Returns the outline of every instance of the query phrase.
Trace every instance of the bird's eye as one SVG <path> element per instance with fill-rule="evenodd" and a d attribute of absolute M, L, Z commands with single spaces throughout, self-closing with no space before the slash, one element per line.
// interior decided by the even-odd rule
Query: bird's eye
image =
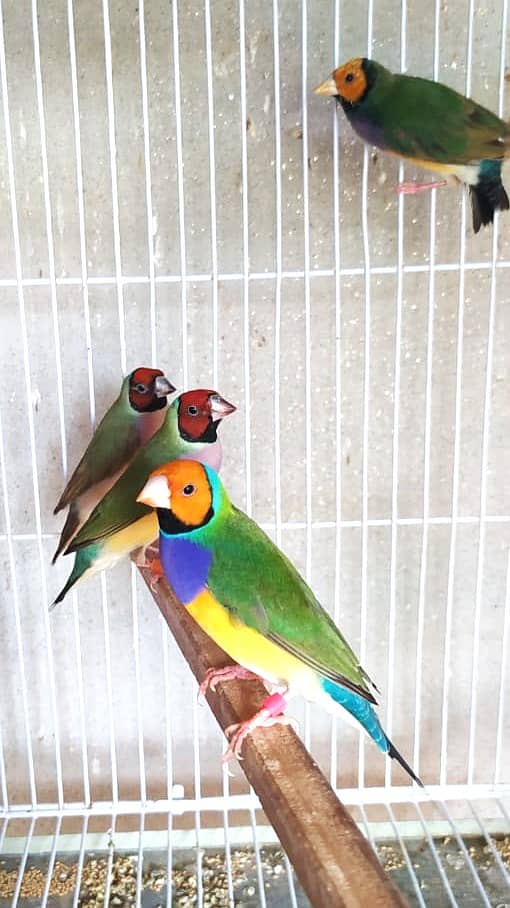
<path fill-rule="evenodd" d="M 146 385 L 142 383 L 138 383 L 135 385 L 135 389 L 138 393 L 145 394 L 147 393 L 148 389 Z"/>
<path fill-rule="evenodd" d="M 193 416 L 197 415 L 198 411 L 198 409 L 195 405 L 192 405 L 188 406 L 187 411 L 189 415 Z"/>
<path fill-rule="evenodd" d="M 187 484 L 183 489 L 183 495 L 188 496 L 186 497 L 193 495 L 196 490 L 194 485 L 192 484 Z"/>
<path fill-rule="evenodd" d="M 346 75 L 345 80 L 346 82 L 350 83 L 355 80 L 353 79 L 355 78 L 353 73 L 351 72 L 350 72 Z"/>

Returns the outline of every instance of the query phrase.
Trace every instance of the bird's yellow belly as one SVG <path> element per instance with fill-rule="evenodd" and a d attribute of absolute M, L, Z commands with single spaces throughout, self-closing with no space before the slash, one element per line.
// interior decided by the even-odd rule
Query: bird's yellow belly
<path fill-rule="evenodd" d="M 458 182 L 465 183 L 469 185 L 475 185 L 478 180 L 478 165 L 474 164 L 449 164 L 442 162 L 437 162 L 399 155 L 396 155 L 403 160 L 418 167 L 437 173 L 453 183 Z"/>
<path fill-rule="evenodd" d="M 115 533 L 105 540 L 104 550 L 116 560 L 128 555 L 135 549 L 149 545 L 157 539 L 159 534 L 159 528 L 156 512 L 151 512 L 123 529 Z"/>
<path fill-rule="evenodd" d="M 212 638 L 233 660 L 272 683 L 289 685 L 303 687 L 303 682 L 310 682 L 315 676 L 311 670 L 296 658 L 255 630 L 248 627 L 236 618 L 215 599 L 209 591 L 204 591 L 185 607 L 206 634 Z"/>

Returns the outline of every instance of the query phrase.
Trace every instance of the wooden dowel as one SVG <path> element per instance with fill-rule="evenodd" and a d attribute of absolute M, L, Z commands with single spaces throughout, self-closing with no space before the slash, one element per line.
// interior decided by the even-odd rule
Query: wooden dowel
<path fill-rule="evenodd" d="M 266 729 L 257 729 L 243 744 L 242 768 L 254 789 L 292 864 L 298 877 L 314 908 L 405 908 L 407 902 L 385 872 L 367 841 L 293 730 L 283 725 Z M 183 606 L 176 600 L 167 583 L 162 579 L 151 593 L 199 683 L 203 680 L 208 669 L 222 667 L 232 661 L 202 631 Z M 215 692 L 207 692 L 208 702 L 223 731 L 229 725 L 250 718 L 268 693 L 261 683 L 250 681 L 227 681 L 219 684 Z M 140 569 L 146 583 L 150 587 L 150 570 Z"/>

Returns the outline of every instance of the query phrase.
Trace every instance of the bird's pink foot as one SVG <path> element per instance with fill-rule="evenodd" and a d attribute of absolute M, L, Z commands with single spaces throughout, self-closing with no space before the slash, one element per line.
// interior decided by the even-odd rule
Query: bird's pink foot
<path fill-rule="evenodd" d="M 159 558 L 155 558 L 151 560 L 149 565 L 150 573 L 150 588 L 153 592 L 158 583 L 164 576 L 164 572 L 163 567 Z"/>
<path fill-rule="evenodd" d="M 229 746 L 223 757 L 223 762 L 227 762 L 234 756 L 241 760 L 241 750 L 244 740 L 256 727 L 270 727 L 276 724 L 291 725 L 298 732 L 298 723 L 294 719 L 283 714 L 287 704 L 285 696 L 279 693 L 272 693 L 263 703 L 260 709 L 249 719 L 241 723 L 233 724 L 225 729 L 226 734 L 230 739 Z"/>
<path fill-rule="evenodd" d="M 159 558 L 159 544 L 156 542 L 139 548 L 133 553 L 132 558 L 135 564 L 139 567 L 144 568 L 148 568 L 153 560 Z"/>
<path fill-rule="evenodd" d="M 203 701 L 206 693 L 209 688 L 213 691 L 215 691 L 217 684 L 223 681 L 238 680 L 260 680 L 259 676 L 237 664 L 232 665 L 217 669 L 212 668 L 208 670 L 200 686 L 198 696 L 199 701 Z"/>
<path fill-rule="evenodd" d="M 399 184 L 395 187 L 395 191 L 400 194 L 416 194 L 430 190 L 434 188 L 441 188 L 447 185 L 448 180 L 442 180 L 440 181 L 426 182 L 422 183 L 418 182 L 404 182 Z"/>

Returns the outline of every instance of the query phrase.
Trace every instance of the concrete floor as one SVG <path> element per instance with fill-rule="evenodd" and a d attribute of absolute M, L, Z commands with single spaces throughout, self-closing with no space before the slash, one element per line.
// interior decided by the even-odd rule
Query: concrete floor
<path fill-rule="evenodd" d="M 363 148 L 333 105 L 310 94 L 337 62 L 367 50 L 367 3 L 340 4 L 340 41 L 334 53 L 334 0 L 308 3 L 305 62 L 301 3 L 279 3 L 279 108 L 275 94 L 273 8 L 269 0 L 245 0 L 245 72 L 241 68 L 238 3 L 223 0 L 210 4 L 212 58 L 207 55 L 205 6 L 196 0 L 175 7 L 160 0 L 145 3 L 146 84 L 141 77 L 139 3 L 110 3 L 111 62 L 100 0 L 74 3 L 80 143 L 77 156 L 67 2 L 44 0 L 37 4 L 40 56 L 34 54 L 32 11 L 28 0 L 3 0 L 8 95 L 0 119 L 0 356 L 5 369 L 1 407 L 6 507 L 1 511 L 0 719 L 9 801 L 30 801 L 26 739 L 31 738 L 38 800 L 56 800 L 55 716 L 57 712 L 65 799 L 83 798 L 83 729 L 93 798 L 112 797 L 111 740 L 114 735 L 120 798 L 141 797 L 138 733 L 141 729 L 148 797 L 166 797 L 166 731 L 170 728 L 174 780 L 193 793 L 194 686 L 172 640 L 163 639 L 158 612 L 127 564 L 106 575 L 110 661 L 106 658 L 100 579 L 80 588 L 76 612 L 68 600 L 45 621 L 45 609 L 67 576 L 70 558 L 49 567 L 62 519 L 51 514 L 63 485 L 64 463 L 73 468 L 90 436 L 89 351 L 97 419 L 117 392 L 122 372 L 155 359 L 179 387 L 215 386 L 240 408 L 221 430 L 225 454 L 223 476 L 234 500 L 271 528 L 281 516 L 283 545 L 336 618 L 381 690 L 381 714 L 401 752 L 413 759 L 417 681 L 421 679 L 419 771 L 427 784 L 440 780 L 443 688 L 449 684 L 446 782 L 463 784 L 468 777 L 472 679 L 476 657 L 476 731 L 472 783 L 494 781 L 510 525 L 508 400 L 510 313 L 510 215 L 501 217 L 492 271 L 493 231 L 461 230 L 462 191 L 438 192 L 432 253 L 438 269 L 431 273 L 431 198 L 406 198 L 399 229 L 396 162 L 380 154 L 367 160 L 366 229 L 363 233 Z M 470 93 L 490 108 L 498 105 L 502 0 L 474 2 Z M 453 0 L 439 10 L 438 77 L 459 90 L 466 86 L 468 2 Z M 421 3 L 408 3 L 405 46 L 408 71 L 433 76 L 434 20 Z M 401 2 L 374 2 L 372 56 L 394 69 L 400 66 Z M 197 711 L 203 793 L 221 793 L 221 737 L 206 709 Z M 358 777 L 358 734 L 338 722 L 338 784 L 356 785 Z M 310 722 L 311 750 L 330 772 L 331 720 L 315 710 Z M 365 746 L 366 784 L 383 783 L 386 763 L 374 747 Z M 500 753 L 501 777 L 510 782 L 510 702 L 507 696 Z M 75 629 L 80 631 L 84 710 L 80 712 Z M 422 661 L 416 660 L 421 580 L 424 611 Z M 139 648 L 142 722 L 137 715 L 135 639 Z M 449 669 L 444 662 L 447 615 L 451 617 Z M 8 150 L 11 142 L 16 192 L 11 199 Z M 163 650 L 167 649 L 170 683 L 166 701 Z M 279 350 L 274 316 L 278 299 L 281 305 Z M 276 476 L 275 431 L 280 441 L 281 470 Z M 333 160 L 335 115 L 338 123 L 338 164 Z M 247 790 L 236 768 L 232 791 Z M 338 174 L 339 218 L 335 218 L 335 167 Z M 41 61 L 42 105 L 34 59 Z M 276 514 L 276 483 L 281 490 L 281 515 Z M 280 425 L 275 427 L 275 396 L 279 397 Z M 477 608 L 480 620 L 478 642 L 473 642 Z M 147 88 L 147 134 L 142 86 Z M 26 679 L 26 717 L 20 643 Z"/>

